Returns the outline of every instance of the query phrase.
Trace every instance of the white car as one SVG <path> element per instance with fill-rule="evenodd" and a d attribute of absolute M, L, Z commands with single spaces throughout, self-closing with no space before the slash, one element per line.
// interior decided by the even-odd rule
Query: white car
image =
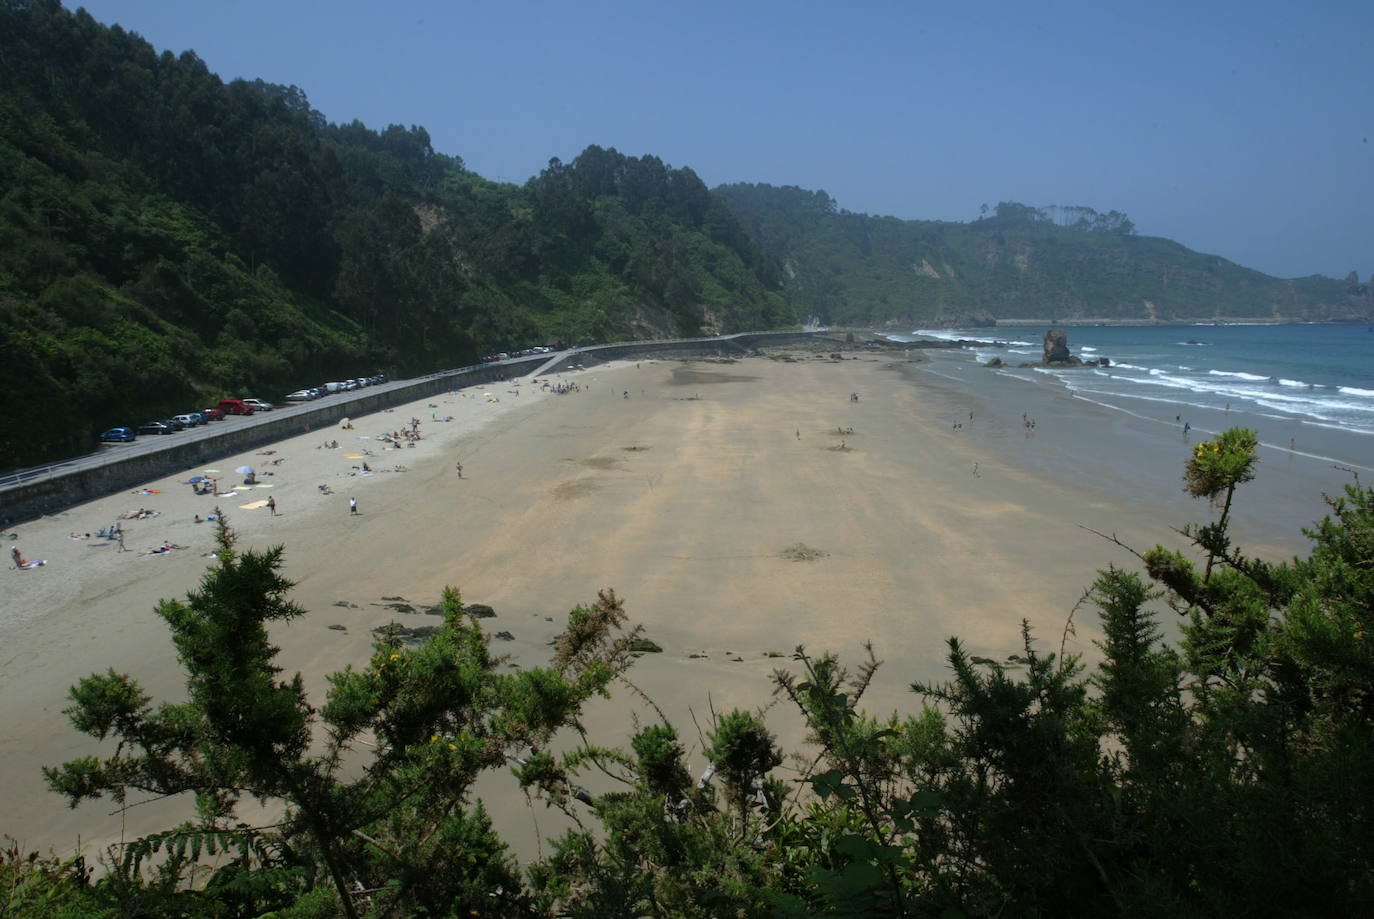
<path fill-rule="evenodd" d="M 301 402 L 310 401 L 317 398 L 313 391 L 307 390 L 301 390 L 288 394 L 285 398 L 285 402 Z"/>
<path fill-rule="evenodd" d="M 270 411 L 274 408 L 273 404 L 254 398 L 246 398 L 241 400 L 245 404 L 252 407 L 255 412 L 263 412 Z"/>

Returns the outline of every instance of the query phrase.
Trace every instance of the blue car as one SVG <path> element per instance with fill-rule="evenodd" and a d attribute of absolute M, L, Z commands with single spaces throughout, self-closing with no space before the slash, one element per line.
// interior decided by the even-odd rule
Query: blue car
<path fill-rule="evenodd" d="M 136 438 L 135 430 L 131 427 L 120 426 L 112 428 L 103 432 L 99 436 L 100 442 L 133 442 Z"/>

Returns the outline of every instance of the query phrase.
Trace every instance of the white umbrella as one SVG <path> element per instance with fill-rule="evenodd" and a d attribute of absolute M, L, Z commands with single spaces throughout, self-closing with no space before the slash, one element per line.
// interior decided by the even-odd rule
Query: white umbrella
<path fill-rule="evenodd" d="M 236 468 L 235 472 L 244 475 L 249 475 L 254 474 L 255 471 L 253 467 L 244 465 Z"/>

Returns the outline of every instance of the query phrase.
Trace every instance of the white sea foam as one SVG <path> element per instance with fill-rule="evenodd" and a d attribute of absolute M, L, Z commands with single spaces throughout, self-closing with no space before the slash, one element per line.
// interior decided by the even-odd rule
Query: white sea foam
<path fill-rule="evenodd" d="M 1155 403 L 1160 403 L 1175 406 L 1184 406 L 1201 410 L 1209 409 L 1214 407 L 1205 403 L 1191 402 L 1174 397 L 1167 398 L 1136 393 L 1129 393 L 1089 389 L 1070 384 L 1069 389 L 1077 396 L 1084 394 L 1090 394 L 1114 398 L 1126 398 Z M 1108 406 L 1119 409 L 1121 406 Z"/>
<path fill-rule="evenodd" d="M 1008 340 L 971 335 L 966 332 L 958 330 L 945 330 L 917 329 L 910 334 L 919 335 L 945 341 L 957 341 L 961 340 L 985 344 L 1002 344 L 1025 347 L 1033 346 L 1033 342 L 1014 340 Z"/>
<path fill-rule="evenodd" d="M 1363 389 L 1355 387 L 1343 386 L 1338 388 L 1342 394 L 1369 397 L 1374 397 L 1374 390 Z"/>
<path fill-rule="evenodd" d="M 1245 380 L 1258 381 L 1271 379 L 1269 377 L 1243 372 L 1238 372 L 1217 370 L 1213 369 L 1208 371 L 1208 375 L 1227 377 L 1231 377 Z"/>

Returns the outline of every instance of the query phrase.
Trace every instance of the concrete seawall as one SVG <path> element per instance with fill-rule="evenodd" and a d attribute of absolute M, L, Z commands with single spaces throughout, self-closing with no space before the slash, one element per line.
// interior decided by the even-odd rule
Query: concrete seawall
<path fill-rule="evenodd" d="M 762 347 L 787 345 L 809 341 L 820 333 L 811 332 L 762 332 L 705 338 L 621 343 L 590 347 L 570 352 L 544 373 L 557 372 L 572 365 L 619 360 L 638 360 L 665 357 L 683 358 L 696 357 L 741 356 Z"/>
<path fill-rule="evenodd" d="M 533 373 L 555 373 L 573 366 L 620 360 L 741 355 L 760 347 L 804 342 L 817 333 L 745 333 L 701 339 L 620 343 L 572 350 L 550 360 L 548 354 L 525 357 L 408 380 L 278 410 L 259 418 L 235 419 L 171 437 L 167 446 L 144 439 L 127 449 L 122 447 L 51 467 L 42 475 L 0 488 L 0 522 L 6 526 L 64 509 L 191 468 L 314 430 L 330 429 L 343 418 L 357 418 L 440 393 Z"/>
<path fill-rule="evenodd" d="M 6 525 L 52 513 L 189 468 L 315 430 L 330 429 L 342 419 L 360 417 L 453 389 L 484 384 L 528 372 L 540 363 L 539 358 L 526 358 L 495 365 L 451 372 L 348 394 L 346 398 L 332 397 L 321 402 L 292 406 L 249 419 L 230 419 L 196 431 L 190 435 L 173 435 L 166 446 L 158 445 L 134 453 L 110 451 L 56 467 L 51 474 L 0 489 L 0 521 Z"/>

